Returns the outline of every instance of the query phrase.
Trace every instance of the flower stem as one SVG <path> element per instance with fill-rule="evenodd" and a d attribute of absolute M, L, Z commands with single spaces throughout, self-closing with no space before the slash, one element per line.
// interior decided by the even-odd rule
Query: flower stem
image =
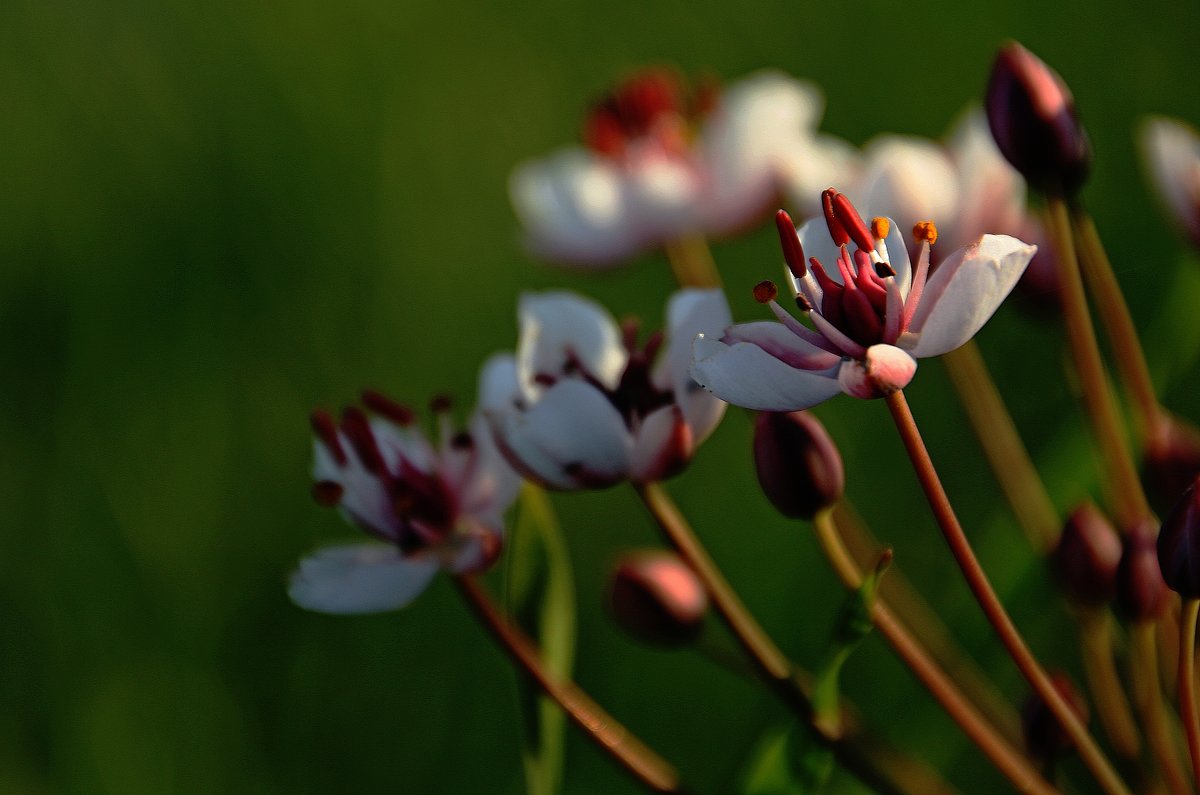
<path fill-rule="evenodd" d="M 1053 793 L 1058 791 L 1043 779 L 1036 769 L 989 724 L 902 623 L 897 619 L 883 599 L 875 600 L 872 615 L 874 625 L 896 653 L 966 735 L 1007 778 L 1019 792 L 1036 793 Z M 824 510 L 814 518 L 814 527 L 821 547 L 839 577 L 848 588 L 857 589 L 862 581 L 861 572 L 843 542 L 831 510 Z"/>
<path fill-rule="evenodd" d="M 1158 667 L 1154 621 L 1142 621 L 1133 626 L 1133 646 L 1131 664 L 1132 679 L 1138 709 L 1146 734 L 1147 741 L 1158 769 L 1162 774 L 1168 788 L 1173 795 L 1187 795 L 1190 791 L 1176 752 L 1163 702 Z"/>
<path fill-rule="evenodd" d="M 1056 542 L 1060 531 L 1059 517 L 978 348 L 974 340 L 942 357 L 960 400 L 992 470 L 1032 547 L 1039 553 L 1048 553 Z"/>
<path fill-rule="evenodd" d="M 973 550 L 956 516 L 932 462 L 902 390 L 887 395 L 886 401 L 895 424 L 932 511 L 969 587 L 1000 640 L 1036 694 L 1053 713 L 1078 750 L 1084 762 L 1103 789 L 1111 795 L 1129 795 L 1129 790 L 1071 707 L 1054 686 L 1043 668 L 1031 652 L 994 591 Z"/>
<path fill-rule="evenodd" d="M 1088 286 L 1098 305 L 1100 318 L 1112 347 L 1112 353 L 1118 371 L 1132 402 L 1136 424 L 1142 440 L 1157 427 L 1162 411 L 1150 374 L 1145 355 L 1127 304 L 1093 220 L 1079 202 L 1071 206 L 1074 237 L 1079 246 L 1080 261 Z"/>
<path fill-rule="evenodd" d="M 721 280 L 710 250 L 704 237 L 697 234 L 684 236 L 676 240 L 667 242 L 664 247 L 669 262 L 676 280 L 681 287 L 697 287 L 708 288 L 721 286 Z"/>
<path fill-rule="evenodd" d="M 1088 308 L 1074 246 L 1068 210 L 1063 198 L 1047 197 L 1047 225 L 1055 247 L 1064 322 L 1075 365 L 1081 382 L 1082 393 L 1103 458 L 1115 517 L 1120 528 L 1127 529 L 1151 513 L 1141 486 L 1107 378 Z"/>
<path fill-rule="evenodd" d="M 1188 748 L 1192 763 L 1193 776 L 1196 788 L 1200 790 L 1200 715 L 1198 715 L 1195 693 L 1195 680 L 1196 674 L 1194 664 L 1197 617 L 1200 612 L 1200 599 L 1191 598 L 1184 601 L 1180 625 L 1180 647 L 1178 677 L 1178 694 L 1181 718 L 1184 724 Z"/>
<path fill-rule="evenodd" d="M 661 793 L 684 793 L 675 769 L 609 714 L 574 683 L 550 676 L 541 665 L 540 655 L 534 643 L 517 627 L 505 618 L 486 590 L 474 578 L 465 575 L 455 578 L 461 593 L 479 619 L 519 667 L 551 698 L 562 708 L 575 724 L 649 790 Z"/>
<path fill-rule="evenodd" d="M 1137 760 L 1140 750 L 1140 739 L 1114 658 L 1115 651 L 1111 617 L 1107 609 L 1085 609 L 1079 617 L 1081 637 L 1081 656 L 1084 672 L 1100 723 L 1117 754 L 1127 759 Z"/>

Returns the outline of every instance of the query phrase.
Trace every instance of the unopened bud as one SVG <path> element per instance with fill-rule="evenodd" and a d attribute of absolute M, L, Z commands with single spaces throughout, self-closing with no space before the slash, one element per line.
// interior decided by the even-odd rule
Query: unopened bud
<path fill-rule="evenodd" d="M 1149 493 L 1156 505 L 1164 509 L 1171 506 L 1200 473 L 1200 431 L 1188 423 L 1165 413 L 1149 435 L 1143 455 L 1143 479 Z"/>
<path fill-rule="evenodd" d="M 1072 741 L 1053 712 L 1040 697 L 1033 693 L 1026 701 L 1022 710 L 1022 729 L 1026 747 L 1030 755 L 1046 767 L 1072 748 Z M 1053 672 L 1050 678 L 1054 687 L 1067 702 L 1080 721 L 1086 724 L 1089 716 L 1088 705 L 1069 677 L 1063 672 Z"/>
<path fill-rule="evenodd" d="M 1035 187 L 1044 192 L 1069 195 L 1075 193 L 1087 178 L 1091 161 L 1090 143 L 1077 115 L 1072 94 L 1059 75 L 1036 56 L 1019 44 L 1012 42 L 1000 49 L 994 62 L 987 89 L 986 106 L 989 124 L 997 146 L 1010 163 Z"/>
<path fill-rule="evenodd" d="M 1114 595 L 1117 570 L 1122 556 L 1122 544 L 1116 529 L 1094 505 L 1088 502 L 1075 509 L 1065 523 L 1057 545 L 1050 559 L 1051 568 L 1061 586 L 1071 600 L 1081 605 L 1100 606 L 1110 601 Z"/>
<path fill-rule="evenodd" d="M 1117 573 L 1117 584 L 1116 602 L 1118 608 L 1133 622 L 1151 621 L 1158 618 L 1165 606 L 1167 590 L 1160 568 L 1156 545 L 1155 528 L 1148 522 L 1141 522 L 1130 530 L 1124 540 L 1124 549 Z"/>
<path fill-rule="evenodd" d="M 1200 598 L 1200 477 L 1196 477 L 1184 492 L 1162 525 L 1157 542 L 1158 559 L 1163 577 L 1168 587 L 1177 592 L 1185 599 Z"/>
<path fill-rule="evenodd" d="M 797 519 L 810 519 L 822 510 L 833 506 L 842 496 L 844 489 L 844 469 L 839 451 L 819 420 L 806 410 L 786 413 L 759 412 L 755 420 L 754 443 L 755 465 L 760 486 L 775 508 L 786 517 Z"/>
<path fill-rule="evenodd" d="M 646 550 L 627 554 L 618 563 L 613 573 L 609 596 L 611 613 L 619 626 L 631 636 L 648 644 L 671 647 L 685 645 L 695 640 L 701 632 L 708 607 L 707 594 L 694 572 L 676 555 L 662 550 Z"/>

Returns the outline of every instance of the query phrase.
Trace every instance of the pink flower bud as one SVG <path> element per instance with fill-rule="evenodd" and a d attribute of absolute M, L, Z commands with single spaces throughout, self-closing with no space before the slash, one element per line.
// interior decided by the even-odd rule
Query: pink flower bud
<path fill-rule="evenodd" d="M 818 419 L 806 410 L 786 413 L 759 413 L 755 419 L 754 456 L 759 485 L 777 510 L 785 516 L 796 519 L 811 519 L 816 513 L 833 505 L 841 498 L 844 490 L 844 469 L 838 449 Z"/>
<path fill-rule="evenodd" d="M 1091 503 L 1087 502 L 1079 506 L 1068 518 L 1063 528 L 1058 544 L 1050 558 L 1051 567 L 1057 579 L 1069 598 L 1082 605 L 1099 606 L 1109 602 L 1114 595 L 1117 571 L 1122 555 L 1122 544 L 1117 531 L 1103 514 Z"/>
<path fill-rule="evenodd" d="M 1041 698 L 1032 693 L 1026 701 L 1022 710 L 1022 730 L 1027 750 L 1036 760 L 1047 766 L 1071 749 L 1072 743 L 1056 717 Z M 1069 677 L 1064 672 L 1053 672 L 1050 677 L 1055 688 L 1068 703 L 1082 722 L 1086 723 L 1089 716 L 1088 705 Z"/>
<path fill-rule="evenodd" d="M 1200 477 L 1196 477 L 1185 491 L 1163 523 L 1157 541 L 1158 559 L 1163 577 L 1168 587 L 1177 592 L 1185 599 L 1200 598 L 1200 487 Z"/>
<path fill-rule="evenodd" d="M 611 612 L 618 625 L 632 637 L 649 644 L 670 647 L 685 645 L 695 640 L 701 633 L 708 608 L 707 594 L 693 571 L 673 553 L 657 550 L 644 550 L 625 555 L 618 563 L 612 576 L 609 596 Z"/>
<path fill-rule="evenodd" d="M 1087 178 L 1091 162 L 1090 143 L 1077 115 L 1072 94 L 1058 74 L 1036 56 L 1015 41 L 1001 48 L 996 57 L 988 84 L 985 104 L 992 134 L 1000 151 L 1031 184 L 1041 191 L 1058 194 L 1074 194 Z"/>
<path fill-rule="evenodd" d="M 1133 527 L 1125 538 L 1123 554 L 1117 571 L 1117 590 L 1116 599 L 1117 607 L 1134 622 L 1155 620 L 1165 607 L 1167 590 L 1160 568 L 1156 545 L 1155 529 L 1147 521 Z"/>

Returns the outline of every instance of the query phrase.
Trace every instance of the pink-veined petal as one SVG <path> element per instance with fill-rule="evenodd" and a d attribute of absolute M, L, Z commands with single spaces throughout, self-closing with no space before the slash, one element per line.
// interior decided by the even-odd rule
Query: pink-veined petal
<path fill-rule="evenodd" d="M 437 560 L 429 556 L 403 557 L 395 547 L 376 544 L 356 544 L 320 549 L 303 559 L 291 578 L 288 593 L 293 602 L 306 609 L 333 614 L 368 614 L 398 609 L 407 605 L 426 588 L 440 567 Z"/>
<path fill-rule="evenodd" d="M 1139 132 L 1139 140 L 1149 173 L 1162 201 L 1180 226 L 1188 232 L 1194 241 L 1200 242 L 1200 136 L 1194 128 L 1178 120 L 1165 117 L 1151 117 L 1143 123 Z"/>
<path fill-rule="evenodd" d="M 353 446 L 344 435 L 338 434 L 347 459 L 345 465 L 339 465 L 321 441 L 314 441 L 314 457 L 312 473 L 315 482 L 330 481 L 339 484 L 343 489 L 337 506 L 347 520 L 382 538 L 395 538 L 398 531 L 397 523 L 391 499 L 379 478 L 363 467 Z"/>
<path fill-rule="evenodd" d="M 692 373 L 695 380 L 718 397 L 732 404 L 759 410 L 787 411 L 810 408 L 840 392 L 835 369 L 814 371 L 793 368 L 751 343 L 741 342 L 731 345 L 701 336 L 695 343 Z"/>
<path fill-rule="evenodd" d="M 793 367 L 807 370 L 823 370 L 831 368 L 839 362 L 841 357 L 811 344 L 793 333 L 781 323 L 768 321 L 758 321 L 749 323 L 734 325 L 727 330 L 721 340 L 730 345 L 740 342 L 752 343 L 783 362 Z"/>
<path fill-rule="evenodd" d="M 973 337 L 992 315 L 1019 279 L 1036 251 L 1036 247 L 1006 235 L 985 235 L 979 241 L 955 252 L 930 277 L 907 333 L 902 334 L 898 344 L 913 356 L 921 358 L 940 355 L 959 347 Z"/>
<path fill-rule="evenodd" d="M 654 381 L 659 388 L 672 390 L 694 437 L 694 442 L 697 446 L 714 430 L 724 413 L 725 404 L 701 388 L 695 382 L 689 373 L 693 343 L 697 335 L 720 336 L 732 322 L 731 313 L 722 289 L 687 289 L 676 291 L 668 301 L 667 312 L 668 339 L 667 348 L 655 368 Z"/>
<path fill-rule="evenodd" d="M 527 395 L 541 391 L 533 385 L 538 375 L 545 375 L 555 379 L 563 375 L 569 363 L 575 362 L 602 383 L 611 388 L 615 387 L 625 366 L 628 354 L 622 344 L 620 332 L 610 313 L 598 303 L 569 291 L 549 291 L 538 293 L 526 293 L 520 297 L 518 309 L 520 333 L 516 357 L 518 377 Z"/>

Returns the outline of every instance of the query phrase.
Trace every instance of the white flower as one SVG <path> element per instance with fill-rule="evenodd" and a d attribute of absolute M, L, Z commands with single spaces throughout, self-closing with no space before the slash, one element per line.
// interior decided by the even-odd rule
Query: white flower
<path fill-rule="evenodd" d="M 314 496 L 322 505 L 337 506 L 345 518 L 382 542 L 336 546 L 317 550 L 302 561 L 290 580 L 289 595 L 298 606 L 321 612 L 340 614 L 372 613 L 402 608 L 423 591 L 440 568 L 457 573 L 481 570 L 491 564 L 499 553 L 503 537 L 503 514 L 515 498 L 520 479 L 498 452 L 484 418 L 476 412 L 465 431 L 456 432 L 444 401 L 435 402 L 441 436 L 436 448 L 413 422 L 413 414 L 406 408 L 374 392 L 366 392 L 362 402 L 375 415 L 370 417 L 357 407 L 346 408 L 339 425 L 325 411 L 314 412 Z"/>
<path fill-rule="evenodd" d="M 1176 221 L 1188 234 L 1196 245 L 1200 245 L 1200 136 L 1193 127 L 1181 121 L 1165 117 L 1151 117 L 1143 123 L 1139 136 L 1142 149 L 1149 173 L 1161 199 Z"/>
<path fill-rule="evenodd" d="M 719 339 L 704 335 L 695 341 L 692 375 L 698 383 L 729 403 L 760 410 L 788 411 L 812 407 L 841 391 L 862 398 L 879 397 L 906 386 L 915 372 L 917 358 L 936 356 L 957 348 L 974 336 L 1011 290 L 1037 249 L 1006 235 L 985 235 L 947 257 L 928 280 L 930 245 L 938 238 L 933 223 L 919 223 L 913 233 L 921 241 L 915 273 L 896 223 L 877 217 L 868 229 L 847 197 L 830 188 L 824 194 L 825 217 L 808 222 L 797 232 L 785 212 L 777 217 L 793 296 L 813 326 L 804 325 L 775 302 L 776 286 L 766 281 L 755 288 L 756 298 L 770 307 L 780 321 L 735 325 Z"/>
<path fill-rule="evenodd" d="M 650 69 L 629 79 L 593 108 L 585 128 L 587 148 L 571 147 L 515 167 L 508 189 L 529 249 L 542 258 L 578 265 L 613 265 L 644 250 L 693 234 L 722 235 L 740 230 L 763 215 L 775 199 L 783 173 L 825 182 L 842 174 L 837 166 L 846 146 L 814 135 L 822 104 L 816 88 L 775 72 L 761 72 L 734 83 L 724 93 L 700 92 L 689 99 L 673 71 Z"/>
<path fill-rule="evenodd" d="M 519 306 L 520 336 L 516 354 L 496 354 L 485 364 L 480 402 L 494 429 L 498 445 L 524 475 L 554 489 L 601 488 L 626 480 L 649 482 L 672 476 L 684 467 L 699 444 L 713 431 L 726 405 L 701 389 L 687 374 L 695 335 L 720 333 L 732 320 L 721 290 L 684 289 L 674 293 L 667 306 L 668 338 L 656 332 L 639 348 L 635 323 L 620 330 L 608 312 L 595 302 L 566 291 L 522 295 Z"/>

